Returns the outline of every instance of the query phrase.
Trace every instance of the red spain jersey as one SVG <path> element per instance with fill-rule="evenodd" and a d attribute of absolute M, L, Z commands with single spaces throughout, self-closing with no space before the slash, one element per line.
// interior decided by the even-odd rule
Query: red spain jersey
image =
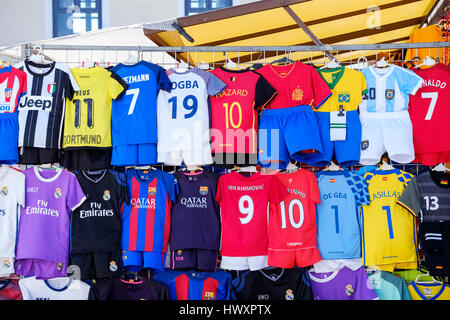
<path fill-rule="evenodd" d="M 276 97 L 268 104 L 267 109 L 273 109 L 293 107 L 301 105 L 309 105 L 317 110 L 332 94 L 327 84 L 319 74 L 312 66 L 304 64 L 300 62 L 296 62 L 288 65 L 280 65 L 280 66 L 268 64 L 256 70 L 278 91 Z"/>
<path fill-rule="evenodd" d="M 274 174 L 264 175 L 259 172 L 248 177 L 236 172 L 232 172 L 219 177 L 218 189 L 216 198 L 220 206 L 221 212 L 222 233 L 221 246 L 221 256 L 239 257 L 260 256 L 267 255 L 268 251 L 268 212 L 270 204 L 279 204 L 288 194 L 286 190 Z"/>
<path fill-rule="evenodd" d="M 257 153 L 258 110 L 263 109 L 268 102 L 276 95 L 275 89 L 259 74 L 248 69 L 242 70 L 230 70 L 220 67 L 210 72 L 226 83 L 226 87 L 219 95 L 211 97 L 211 103 L 212 153 Z"/>
<path fill-rule="evenodd" d="M 317 181 L 315 174 L 305 169 L 301 169 L 292 173 L 277 173 L 276 176 L 288 192 L 288 194 L 280 203 L 271 206 L 269 218 L 269 250 L 280 251 L 285 251 L 302 250 L 304 266 L 309 266 L 321 260 L 321 256 L 317 247 L 317 229 L 315 215 L 315 205 L 320 203 L 320 196 Z"/>
<path fill-rule="evenodd" d="M 450 161 L 450 131 L 448 128 L 448 120 L 450 117 L 450 110 L 449 106 L 450 96 L 450 67 L 443 64 L 437 64 L 429 68 L 423 69 L 411 69 L 424 79 L 424 81 L 421 87 L 414 96 L 410 96 L 409 107 L 409 112 L 412 123 L 413 131 L 413 140 L 415 152 L 415 162 L 430 166 L 439 163 Z"/>
<path fill-rule="evenodd" d="M 11 66 L 0 68 L 0 113 L 11 113 L 15 112 L 19 101 L 22 96 L 26 94 L 27 90 L 27 78 L 26 73 L 22 71 Z"/>
<path fill-rule="evenodd" d="M 176 180 L 174 176 L 161 170 L 145 171 L 131 169 L 125 173 L 127 177 L 127 187 L 130 199 L 130 204 L 123 203 L 122 222 L 122 250 L 131 251 L 138 251 L 167 252 L 170 232 L 170 218 L 172 201 L 175 201 L 177 190 Z"/>

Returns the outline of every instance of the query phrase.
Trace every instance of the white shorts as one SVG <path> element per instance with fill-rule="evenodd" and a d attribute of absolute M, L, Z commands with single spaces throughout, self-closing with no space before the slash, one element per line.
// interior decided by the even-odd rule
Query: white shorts
<path fill-rule="evenodd" d="M 382 155 L 387 152 L 390 159 L 398 163 L 409 163 L 415 159 L 413 140 L 413 136 L 412 125 L 408 111 L 402 111 L 400 112 L 370 113 L 365 112 L 360 114 L 360 118 L 362 127 L 361 150 L 360 163 L 363 165 L 374 165 L 380 162 Z"/>
<path fill-rule="evenodd" d="M 227 270 L 247 270 L 254 271 L 262 269 L 268 266 L 267 261 L 268 255 L 262 256 L 240 257 L 236 257 L 222 256 L 221 261 L 220 268 Z"/>
<path fill-rule="evenodd" d="M 0 276 L 8 276 L 15 273 L 14 264 L 14 258 L 4 258 L 0 257 Z"/>
<path fill-rule="evenodd" d="M 197 165 L 199 166 L 212 164 L 213 162 L 211 152 L 211 148 L 206 147 L 202 150 L 183 150 L 163 152 L 158 152 L 158 162 L 163 163 L 166 165 L 180 166 L 183 162 L 187 166 Z"/>

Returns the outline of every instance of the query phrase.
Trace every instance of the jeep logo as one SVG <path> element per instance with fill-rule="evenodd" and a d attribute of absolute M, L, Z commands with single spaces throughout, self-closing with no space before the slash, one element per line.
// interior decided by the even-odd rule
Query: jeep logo
<path fill-rule="evenodd" d="M 50 96 L 25 96 L 20 99 L 19 106 L 20 109 L 30 110 L 30 111 L 34 110 L 39 111 L 45 111 L 49 112 L 51 111 L 52 103 L 52 97 Z"/>

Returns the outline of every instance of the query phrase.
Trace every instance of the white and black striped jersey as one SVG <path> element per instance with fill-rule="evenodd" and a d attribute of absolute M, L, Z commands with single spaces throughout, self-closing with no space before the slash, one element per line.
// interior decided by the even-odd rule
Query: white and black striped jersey
<path fill-rule="evenodd" d="M 64 118 L 66 102 L 66 98 L 71 99 L 75 93 L 79 88 L 68 66 L 54 61 L 50 64 L 38 64 L 28 60 L 25 60 L 14 66 L 18 69 L 24 71 L 27 75 L 27 94 L 20 99 L 18 108 L 19 126 L 19 147 L 30 147 L 52 149 L 60 149 L 62 139 Z"/>

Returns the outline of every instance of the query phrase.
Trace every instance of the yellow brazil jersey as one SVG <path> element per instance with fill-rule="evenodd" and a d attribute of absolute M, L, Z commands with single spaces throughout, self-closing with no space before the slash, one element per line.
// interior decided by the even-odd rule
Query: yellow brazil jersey
<path fill-rule="evenodd" d="M 63 148 L 107 148 L 112 146 L 111 135 L 111 120 L 112 100 L 120 98 L 125 92 L 127 88 L 127 84 L 118 76 L 114 73 L 100 67 L 88 68 L 90 69 L 73 68 L 71 71 L 80 89 L 74 95 L 73 99 L 67 101 L 66 113 L 64 123 L 64 129 Z"/>
<path fill-rule="evenodd" d="M 345 111 L 353 111 L 358 109 L 358 105 L 362 100 L 363 93 L 366 89 L 366 83 L 364 75 L 359 71 L 342 66 L 337 68 L 329 69 L 316 69 L 317 71 L 325 81 L 332 92 L 332 96 L 328 98 L 326 102 L 321 107 L 314 111 L 321 112 L 339 111 L 339 107 L 342 106 Z"/>
<path fill-rule="evenodd" d="M 417 222 L 416 217 L 397 203 L 397 199 L 399 198 L 409 182 L 414 176 L 398 169 L 394 169 L 386 171 L 376 169 L 368 172 L 364 175 L 365 180 L 368 184 L 368 190 L 370 197 L 370 201 L 369 205 L 363 205 L 361 210 L 362 252 L 363 265 L 370 266 L 376 266 L 382 270 L 392 272 L 394 268 L 401 269 L 416 269 L 418 265 L 418 259 L 416 229 Z"/>
<path fill-rule="evenodd" d="M 408 290 L 411 296 L 411 300 L 450 300 L 450 286 L 444 283 L 417 283 L 413 281 L 407 285 Z"/>

